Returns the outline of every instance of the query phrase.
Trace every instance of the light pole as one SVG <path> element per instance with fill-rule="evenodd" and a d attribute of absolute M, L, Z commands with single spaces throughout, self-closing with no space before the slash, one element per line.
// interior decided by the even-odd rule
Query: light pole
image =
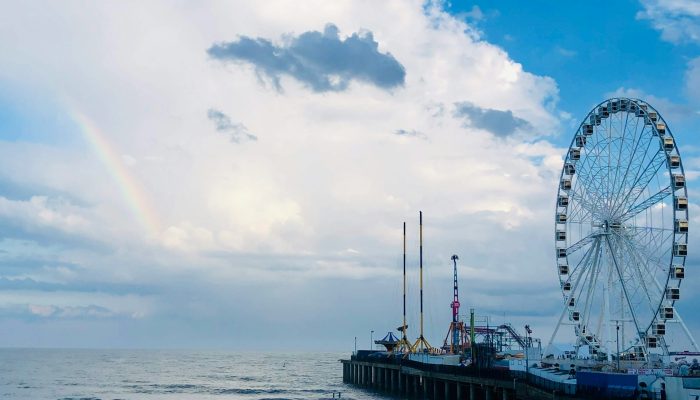
<path fill-rule="evenodd" d="M 373 348 L 373 335 L 374 331 L 372 330 L 371 329 L 370 338 L 370 350 L 374 349 Z"/>
<path fill-rule="evenodd" d="M 530 341 L 529 336 L 532 332 L 529 326 L 530 325 L 525 325 L 526 335 L 525 347 L 526 363 L 526 382 L 529 382 L 529 353 Z"/>
<path fill-rule="evenodd" d="M 357 354 L 357 336 L 355 336 L 354 339 L 354 352 L 356 356 Z"/>
<path fill-rule="evenodd" d="M 616 337 L 617 357 L 617 370 L 619 373 L 620 369 L 620 357 L 619 338 L 619 332 L 620 328 L 619 325 L 619 321 L 616 321 Z"/>

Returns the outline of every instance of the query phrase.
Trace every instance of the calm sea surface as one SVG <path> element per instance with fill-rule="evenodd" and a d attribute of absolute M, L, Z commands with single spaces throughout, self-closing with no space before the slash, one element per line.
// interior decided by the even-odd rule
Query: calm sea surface
<path fill-rule="evenodd" d="M 103 400 L 122 399 L 331 399 L 334 392 L 342 392 L 342 399 L 388 399 L 380 394 L 353 388 L 342 382 L 342 366 L 337 360 L 348 357 L 350 353 L 266 353 L 262 354 L 219 351 L 153 350 L 64 350 L 42 349 L 0 349 L 0 399 L 99 399 Z"/>

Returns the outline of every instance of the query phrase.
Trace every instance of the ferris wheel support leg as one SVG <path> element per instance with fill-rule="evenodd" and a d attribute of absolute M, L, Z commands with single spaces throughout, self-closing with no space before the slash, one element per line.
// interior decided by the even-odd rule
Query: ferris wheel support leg
<path fill-rule="evenodd" d="M 622 271 L 619 266 L 617 260 L 614 250 L 610 242 L 610 238 L 606 236 L 606 242 L 610 251 L 611 257 L 614 263 L 624 294 L 624 296 L 627 301 L 630 312 L 632 318 L 637 332 L 637 336 L 643 341 L 642 333 L 637 318 L 635 314 L 633 306 L 630 300 L 630 297 L 623 279 Z"/>
<path fill-rule="evenodd" d="M 610 294 L 611 282 L 608 278 L 608 283 L 604 289 L 604 293 L 605 313 L 604 321 L 606 328 L 606 337 L 604 342 L 607 356 L 607 359 L 610 363 L 612 360 L 612 356 L 609 345 L 611 340 L 611 331 L 610 322 L 612 315 L 610 309 Z"/>
<path fill-rule="evenodd" d="M 552 343 L 558 332 L 560 326 L 561 326 L 564 315 L 567 313 L 570 301 L 580 282 L 581 278 L 584 275 L 580 273 L 573 287 L 570 294 L 565 299 L 564 306 L 561 313 L 554 331 L 551 337 L 545 350 L 546 351 L 551 347 Z M 584 265 L 586 265 L 590 259 L 590 258 L 593 253 L 591 252 L 593 248 L 596 248 L 596 253 L 599 246 L 599 242 L 597 242 L 588 250 L 584 260 Z"/>
<path fill-rule="evenodd" d="M 676 317 L 691 343 L 695 351 L 700 351 L 696 342 L 694 338 L 689 330 L 678 312 L 676 310 Z"/>
<path fill-rule="evenodd" d="M 551 336 L 545 351 L 548 351 L 552 344 L 558 332 L 560 326 L 561 326 L 564 315 L 567 313 L 569 300 L 568 297 L 564 304 L 564 306 L 561 313 L 554 331 L 553 332 Z"/>

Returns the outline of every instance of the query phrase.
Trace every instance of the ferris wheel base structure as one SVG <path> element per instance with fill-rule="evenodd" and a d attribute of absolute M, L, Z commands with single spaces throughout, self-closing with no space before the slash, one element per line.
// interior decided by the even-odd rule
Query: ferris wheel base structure
<path fill-rule="evenodd" d="M 545 352 L 549 354 L 554 343 L 571 343 L 573 358 L 584 364 L 606 362 L 630 368 L 653 364 L 664 365 L 675 352 L 700 352 L 697 344 L 676 307 L 682 298 L 681 283 L 686 279 L 685 265 L 688 254 L 689 207 L 685 173 L 678 145 L 667 123 L 656 109 L 643 100 L 630 98 L 612 98 L 602 102 L 592 109 L 580 124 L 566 153 L 558 185 L 554 219 L 556 273 L 560 281 L 563 302 L 557 324 Z"/>

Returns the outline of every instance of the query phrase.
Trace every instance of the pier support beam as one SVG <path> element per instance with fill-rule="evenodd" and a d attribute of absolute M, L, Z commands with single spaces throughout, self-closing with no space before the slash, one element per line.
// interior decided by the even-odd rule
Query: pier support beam
<path fill-rule="evenodd" d="M 507 389 L 503 388 L 502 391 L 502 400 L 509 400 L 508 391 Z"/>
<path fill-rule="evenodd" d="M 403 381 L 403 377 L 399 369 L 398 371 L 397 369 L 396 374 L 397 374 L 398 392 L 402 394 L 404 386 Z"/>
<path fill-rule="evenodd" d="M 484 388 L 485 396 L 485 400 L 492 400 L 493 398 L 493 388 L 488 386 L 485 386 Z"/>
<path fill-rule="evenodd" d="M 469 384 L 469 399 L 472 400 L 476 400 L 476 389 L 475 384 L 471 383 L 473 384 Z"/>
<path fill-rule="evenodd" d="M 435 379 L 433 379 L 433 392 L 432 390 L 433 396 L 433 400 L 437 400 L 438 398 L 438 391 L 439 381 L 438 381 Z"/>
<path fill-rule="evenodd" d="M 423 397 L 426 398 L 428 397 L 428 386 L 429 382 L 428 378 L 422 377 L 422 383 L 423 393 Z"/>
<path fill-rule="evenodd" d="M 456 385 L 456 394 L 457 400 L 462 400 L 462 384 L 458 382 Z"/>
<path fill-rule="evenodd" d="M 451 399 L 450 386 L 450 382 L 446 380 L 444 383 L 444 398 L 445 400 L 449 400 Z"/>

